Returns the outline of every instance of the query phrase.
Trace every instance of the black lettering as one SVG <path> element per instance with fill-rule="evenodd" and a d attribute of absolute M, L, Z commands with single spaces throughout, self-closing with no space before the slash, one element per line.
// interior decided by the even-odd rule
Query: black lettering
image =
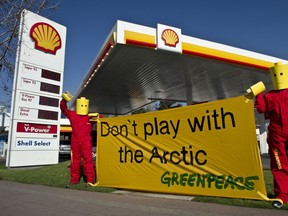
<path fill-rule="evenodd" d="M 224 108 L 221 108 L 221 112 L 222 120 L 223 127 L 225 130 L 226 126 L 225 119 L 227 116 L 227 115 L 231 118 L 232 126 L 232 127 L 236 127 L 235 122 L 234 116 L 233 113 L 229 112 L 225 112 L 224 114 Z"/>
<path fill-rule="evenodd" d="M 152 159 L 157 158 L 162 162 L 160 163 L 163 163 L 162 158 L 159 154 L 158 151 L 157 147 L 154 147 L 152 150 L 152 155 L 149 160 L 149 163 L 152 163 Z"/>

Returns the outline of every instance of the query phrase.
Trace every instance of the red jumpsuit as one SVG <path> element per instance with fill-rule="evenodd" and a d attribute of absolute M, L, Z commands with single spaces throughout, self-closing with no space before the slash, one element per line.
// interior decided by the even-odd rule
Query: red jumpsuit
<path fill-rule="evenodd" d="M 92 141 L 91 136 L 92 126 L 89 120 L 90 117 L 87 115 L 79 115 L 74 111 L 68 110 L 67 105 L 65 100 L 61 100 L 60 105 L 61 110 L 64 114 L 69 120 L 71 124 L 72 129 L 71 146 L 71 152 L 70 175 L 70 184 L 78 184 L 80 179 L 80 167 L 81 159 L 83 159 L 83 164 L 84 174 L 87 178 L 87 183 L 95 183 L 95 172 L 93 160 L 92 155 Z"/>
<path fill-rule="evenodd" d="M 267 140 L 269 147 L 270 161 L 270 165 L 271 169 L 274 179 L 274 191 L 277 198 L 281 199 L 284 203 L 288 203 L 288 158 L 287 154 L 288 146 L 288 89 L 283 89 L 281 90 L 272 90 L 268 92 L 264 95 L 260 94 L 256 96 L 255 105 L 256 108 L 259 113 L 265 113 L 265 118 L 270 120 L 268 128 L 268 135 Z"/>

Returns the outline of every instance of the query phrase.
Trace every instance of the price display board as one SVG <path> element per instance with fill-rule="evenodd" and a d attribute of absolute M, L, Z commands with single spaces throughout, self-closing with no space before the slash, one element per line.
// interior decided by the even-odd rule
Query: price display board
<path fill-rule="evenodd" d="M 11 127 L 8 140 L 8 150 L 6 162 L 6 167 L 28 166 L 54 164 L 58 163 L 59 151 L 60 122 L 61 114 L 59 107 L 60 100 L 62 92 L 64 69 L 65 43 L 66 39 L 66 27 L 26 10 L 23 10 L 19 30 L 20 35 L 19 39 L 20 43 L 16 57 L 15 72 L 15 76 L 13 86 L 11 113 L 12 118 Z M 53 42 L 48 39 L 53 36 Z M 47 28 L 47 31 L 42 30 Z"/>

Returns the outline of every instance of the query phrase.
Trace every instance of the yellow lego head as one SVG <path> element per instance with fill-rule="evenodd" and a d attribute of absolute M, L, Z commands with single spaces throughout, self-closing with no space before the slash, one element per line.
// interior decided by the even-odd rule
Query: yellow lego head
<path fill-rule="evenodd" d="M 279 90 L 288 88 L 288 64 L 283 64 L 280 62 L 276 63 L 275 63 L 274 67 L 272 67 L 270 68 L 270 72 L 272 77 L 273 85 L 275 90 Z"/>
<path fill-rule="evenodd" d="M 76 100 L 76 113 L 79 115 L 87 115 L 89 110 L 89 100 L 84 97 L 82 97 Z"/>

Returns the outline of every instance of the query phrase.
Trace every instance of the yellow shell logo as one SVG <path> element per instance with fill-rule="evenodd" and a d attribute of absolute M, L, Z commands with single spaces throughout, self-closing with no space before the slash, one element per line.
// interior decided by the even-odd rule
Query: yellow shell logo
<path fill-rule="evenodd" d="M 55 55 L 57 50 L 61 48 L 61 39 L 59 34 L 55 28 L 50 25 L 46 23 L 41 22 L 33 25 L 30 31 L 30 36 L 35 43 L 35 49 L 37 49 L 47 53 L 50 53 Z"/>
<path fill-rule="evenodd" d="M 165 45 L 169 46 L 176 47 L 177 43 L 179 42 L 179 38 L 176 32 L 171 29 L 165 29 L 162 33 L 161 37 L 165 44 Z"/>

